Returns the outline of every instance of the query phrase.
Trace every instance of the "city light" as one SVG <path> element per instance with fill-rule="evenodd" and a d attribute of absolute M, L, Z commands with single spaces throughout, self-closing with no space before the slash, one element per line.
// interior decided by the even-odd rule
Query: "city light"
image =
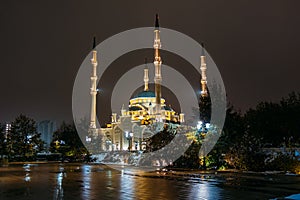
<path fill-rule="evenodd" d="M 197 125 L 197 129 L 200 130 L 202 126 L 203 122 L 202 121 L 198 121 Z"/>
<path fill-rule="evenodd" d="M 91 142 L 91 138 L 87 136 L 86 137 L 86 142 Z"/>

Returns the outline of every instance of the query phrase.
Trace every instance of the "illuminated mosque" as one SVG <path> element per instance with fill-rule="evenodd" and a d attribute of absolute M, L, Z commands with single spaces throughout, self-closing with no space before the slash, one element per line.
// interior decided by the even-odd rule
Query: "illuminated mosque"
<path fill-rule="evenodd" d="M 176 127 L 182 125 L 185 121 L 183 112 L 179 114 L 169 106 L 166 105 L 166 101 L 162 96 L 161 87 L 162 77 L 161 70 L 162 60 L 160 55 L 161 43 L 160 39 L 159 18 L 156 14 L 154 33 L 154 60 L 155 74 L 154 79 L 155 87 L 155 91 L 151 91 L 148 86 L 149 80 L 148 68 L 145 64 L 144 73 L 144 89 L 136 95 L 131 98 L 127 110 L 123 104 L 121 111 L 121 115 L 117 116 L 117 113 L 112 113 L 111 120 L 105 127 L 97 128 L 96 125 L 96 111 L 97 79 L 97 55 L 95 37 L 94 40 L 91 63 L 93 67 L 92 69 L 91 82 L 91 114 L 89 131 L 92 136 L 96 137 L 104 134 L 105 142 L 103 142 L 101 149 L 105 151 L 117 151 L 124 150 L 125 151 L 146 150 L 146 144 L 145 140 L 153 135 L 151 131 L 149 130 L 147 125 L 161 125 L 161 129 L 165 125 Z M 207 96 L 206 66 L 204 50 L 201 56 L 201 96 Z"/>

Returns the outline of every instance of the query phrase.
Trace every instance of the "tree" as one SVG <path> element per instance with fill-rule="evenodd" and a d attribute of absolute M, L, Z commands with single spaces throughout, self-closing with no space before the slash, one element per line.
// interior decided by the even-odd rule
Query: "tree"
<path fill-rule="evenodd" d="M 146 147 L 147 145 L 145 152 L 153 152 L 158 150 L 169 144 L 173 139 L 175 136 L 176 131 L 172 130 L 169 126 L 165 125 L 164 129 L 146 140 Z"/>
<path fill-rule="evenodd" d="M 208 155 L 207 162 L 208 167 L 214 167 L 218 168 L 223 167 L 227 167 L 227 164 L 224 159 L 224 155 L 228 154 L 229 153 L 231 148 L 232 148 L 237 144 L 239 144 L 241 139 L 243 136 L 245 132 L 245 128 L 244 119 L 241 113 L 235 110 L 233 106 L 232 105 L 228 105 L 228 107 L 226 111 L 226 117 L 222 133 L 216 144 L 212 150 Z"/>
<path fill-rule="evenodd" d="M 274 147 L 282 147 L 280 146 L 292 147 L 300 143 L 300 134 L 299 136 L 300 128 L 300 93 L 296 94 L 295 92 L 291 92 L 287 98 L 283 98 L 279 103 L 267 102 L 262 102 L 257 105 L 256 109 L 251 109 L 246 112 L 245 117 L 245 121 L 247 125 L 247 131 L 253 135 L 257 137 L 261 137 L 263 143 L 272 145 Z"/>
<path fill-rule="evenodd" d="M 199 115 L 200 121 L 202 121 L 204 123 L 210 123 L 211 115 L 211 100 L 209 95 L 207 96 L 200 96 L 199 101 L 199 111 L 200 117 Z"/>
<path fill-rule="evenodd" d="M 192 143 L 182 156 L 181 156 L 175 161 L 174 162 L 172 166 L 169 167 L 180 168 L 197 169 L 200 167 L 200 163 L 199 152 L 201 146 L 199 142 L 195 141 L 192 142 Z"/>
<path fill-rule="evenodd" d="M 261 171 L 265 169 L 265 165 L 264 160 L 266 159 L 266 155 L 261 151 L 262 145 L 261 139 L 249 134 L 250 133 L 246 133 L 242 135 L 241 135 L 240 139 L 233 144 L 226 153 L 225 156 L 225 160 L 228 164 L 230 166 L 236 169 L 248 170 Z"/>
<path fill-rule="evenodd" d="M 35 120 L 26 116 L 21 114 L 20 116 L 16 117 L 16 119 L 12 122 L 10 131 L 8 134 L 9 139 L 10 137 L 11 147 L 11 152 L 12 156 L 17 157 L 21 157 L 22 160 L 27 160 L 31 158 L 31 159 L 35 156 L 37 152 L 39 152 L 43 150 L 44 143 L 40 138 L 41 134 L 37 132 L 36 124 Z"/>
<path fill-rule="evenodd" d="M 280 118 L 281 116 L 281 132 L 285 134 L 284 135 L 283 141 L 286 147 L 300 147 L 300 125 L 299 127 L 300 121 L 300 93 L 297 93 L 293 92 L 289 94 L 287 98 L 282 98 L 281 102 L 280 100 L 281 113 Z"/>
<path fill-rule="evenodd" d="M 56 152 L 61 153 L 65 157 L 69 157 L 73 159 L 81 159 L 83 154 L 87 154 L 88 153 L 81 140 L 78 134 L 74 124 L 68 124 L 64 122 L 63 122 L 57 131 L 55 131 L 53 135 L 53 139 L 51 143 L 50 151 L 52 152 Z"/>
<path fill-rule="evenodd" d="M 4 155 L 8 155 L 8 142 L 7 137 L 5 131 L 5 125 L 4 125 L 0 123 L 0 155 L 3 159 Z"/>

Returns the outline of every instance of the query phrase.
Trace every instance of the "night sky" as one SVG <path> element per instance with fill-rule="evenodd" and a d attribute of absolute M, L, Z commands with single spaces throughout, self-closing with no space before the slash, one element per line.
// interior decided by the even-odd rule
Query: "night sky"
<path fill-rule="evenodd" d="M 229 102 L 242 111 L 254 106 L 261 101 L 277 101 L 292 91 L 300 92 L 299 76 L 300 72 L 300 17 L 299 12 L 300 0 L 260 0 L 210 1 L 206 0 L 188 1 L 173 1 L 169 0 L 159 1 L 133 1 L 102 1 L 98 0 L 90 1 L 53 1 L 30 0 L 25 1 L 3 0 L 0 4 L 0 42 L 1 46 L 0 73 L 1 77 L 0 122 L 9 122 L 21 113 L 29 115 L 38 121 L 47 119 L 59 121 L 72 121 L 72 90 L 77 71 L 85 58 L 91 50 L 93 36 L 96 35 L 98 43 L 115 34 L 132 28 L 153 26 L 155 14 L 159 13 L 161 26 L 179 31 L 191 37 L 197 41 L 206 43 L 206 49 L 217 65 L 223 78 Z M 152 61 L 153 51 L 144 51 L 122 57 L 114 62 L 110 69 L 110 73 L 115 73 L 117 78 L 124 71 L 123 66 L 127 70 L 132 66 L 143 63 L 145 57 Z M 99 87 L 105 91 L 102 95 L 109 93 L 108 81 L 100 81 Z M 167 57 L 167 52 L 161 56 L 168 63 L 179 63 L 172 60 L 173 56 Z"/>

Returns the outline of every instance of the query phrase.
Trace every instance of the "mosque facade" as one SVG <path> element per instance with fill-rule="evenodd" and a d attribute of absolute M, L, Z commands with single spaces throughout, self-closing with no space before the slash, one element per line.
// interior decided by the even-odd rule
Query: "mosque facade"
<path fill-rule="evenodd" d="M 146 144 L 145 140 L 153 135 L 153 133 L 163 129 L 167 125 L 175 128 L 182 125 L 185 121 L 184 117 L 184 113 L 179 113 L 169 106 L 167 106 L 166 101 L 162 96 L 161 87 L 162 77 L 161 70 L 162 60 L 160 55 L 161 43 L 160 39 L 159 18 L 156 14 L 154 33 L 154 60 L 155 74 L 154 76 L 155 90 L 151 91 L 149 88 L 149 71 L 147 65 L 145 65 L 144 72 L 144 89 L 140 92 L 131 98 L 127 107 L 123 105 L 119 115 L 116 113 L 112 113 L 111 122 L 100 128 L 96 127 L 96 111 L 97 79 L 97 55 L 95 38 L 94 42 L 91 62 L 92 66 L 91 83 L 91 88 L 90 92 L 91 96 L 91 111 L 89 133 L 94 137 L 103 136 L 104 140 L 101 148 L 105 151 L 129 151 L 146 150 Z M 201 61 L 201 96 L 207 96 L 206 67 L 205 56 L 202 52 Z"/>

